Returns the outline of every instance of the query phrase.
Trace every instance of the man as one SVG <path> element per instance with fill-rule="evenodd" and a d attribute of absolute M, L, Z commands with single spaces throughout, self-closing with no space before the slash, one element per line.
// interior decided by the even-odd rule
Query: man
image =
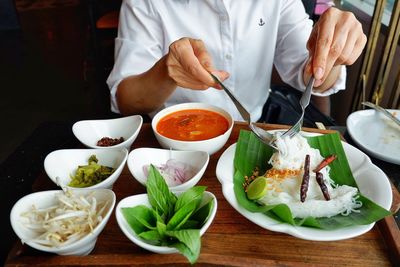
<path fill-rule="evenodd" d="M 146 0 L 125 0 L 121 7 L 119 31 L 116 41 L 115 64 L 108 80 L 111 92 L 112 110 L 123 114 L 152 113 L 166 106 L 184 102 L 207 102 L 222 107 L 233 115 L 235 120 L 243 120 L 226 94 L 218 86 L 209 74 L 211 72 L 218 76 L 233 92 L 250 112 L 254 122 L 261 117 L 262 108 L 268 97 L 272 69 L 274 64 L 284 82 L 302 91 L 312 73 L 316 79 L 314 94 L 324 96 L 345 88 L 345 65 L 353 64 L 364 48 L 366 41 L 361 25 L 351 13 L 332 8 L 323 14 L 313 28 L 300 0 L 261 0 L 257 1 L 237 0 L 174 0 L 168 1 Z"/>

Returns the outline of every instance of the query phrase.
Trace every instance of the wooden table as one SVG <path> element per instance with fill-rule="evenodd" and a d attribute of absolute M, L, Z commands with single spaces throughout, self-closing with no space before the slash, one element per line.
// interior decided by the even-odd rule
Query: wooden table
<path fill-rule="evenodd" d="M 235 266 L 274 265 L 294 266 L 327 265 L 391 266 L 400 263 L 400 234 L 399 229 L 392 216 L 386 218 L 374 226 L 372 230 L 358 237 L 342 241 L 326 242 L 316 242 L 299 239 L 285 234 L 269 231 L 258 226 L 248 220 L 231 207 L 222 195 L 221 186 L 216 177 L 215 172 L 217 162 L 222 153 L 228 146 L 236 141 L 241 128 L 245 128 L 245 124 L 237 123 L 226 145 L 217 153 L 212 156 L 207 169 L 199 184 L 208 186 L 207 190 L 213 192 L 218 200 L 218 210 L 215 218 L 211 226 L 202 238 L 201 252 L 197 265 L 231 265 Z M 181 255 L 177 254 L 164 255 L 151 253 L 133 244 L 122 232 L 118 226 L 114 215 L 112 215 L 107 225 L 99 237 L 95 249 L 88 256 L 60 256 L 37 251 L 17 241 L 7 257 L 6 266 L 47 265 L 163 265 L 188 265 L 188 261 Z M 126 167 L 114 186 L 118 201 L 128 196 L 145 192 L 145 188 L 134 179 Z M 132 148 L 145 147 L 159 147 L 149 124 L 144 124 L 139 135 Z M 36 181 L 33 187 L 34 191 L 54 189 L 54 185 L 43 173 Z M 398 192 L 394 189 L 394 208 L 399 202 Z M 265 125 L 265 129 L 273 129 L 281 127 L 276 125 Z M 312 131 L 322 131 L 313 129 Z"/>

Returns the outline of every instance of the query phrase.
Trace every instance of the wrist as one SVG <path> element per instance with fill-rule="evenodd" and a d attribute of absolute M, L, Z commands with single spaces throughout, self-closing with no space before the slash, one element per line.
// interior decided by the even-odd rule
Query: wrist
<path fill-rule="evenodd" d="M 177 86 L 177 84 L 175 80 L 170 76 L 168 68 L 167 61 L 168 54 L 165 54 L 155 65 L 155 77 L 153 78 L 159 79 L 164 86 L 161 87 L 170 88 L 174 88 L 174 90 Z"/>

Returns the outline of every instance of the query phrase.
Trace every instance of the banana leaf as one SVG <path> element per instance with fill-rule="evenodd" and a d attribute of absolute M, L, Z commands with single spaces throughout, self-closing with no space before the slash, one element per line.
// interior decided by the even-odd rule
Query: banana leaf
<path fill-rule="evenodd" d="M 288 206 L 284 204 L 274 205 L 261 205 L 247 198 L 243 185 L 245 175 L 250 176 L 257 166 L 262 174 L 271 167 L 268 162 L 273 153 L 272 148 L 263 144 L 254 134 L 248 131 L 241 130 L 236 147 L 234 162 L 235 171 L 234 178 L 234 192 L 239 204 L 246 209 L 252 212 L 259 212 L 274 219 L 294 225 L 313 227 L 327 230 L 331 230 L 356 225 L 366 225 L 377 221 L 392 214 L 388 211 L 367 198 L 360 193 L 357 199 L 363 203 L 358 212 L 353 212 L 346 216 L 341 215 L 319 218 L 309 217 L 301 219 L 293 217 Z M 352 174 L 347 158 L 342 145 L 339 134 L 333 133 L 306 138 L 311 147 L 319 149 L 322 156 L 326 157 L 333 154 L 337 155 L 337 159 L 330 164 L 330 176 L 333 181 L 340 185 L 346 184 L 358 188 L 355 180 Z"/>

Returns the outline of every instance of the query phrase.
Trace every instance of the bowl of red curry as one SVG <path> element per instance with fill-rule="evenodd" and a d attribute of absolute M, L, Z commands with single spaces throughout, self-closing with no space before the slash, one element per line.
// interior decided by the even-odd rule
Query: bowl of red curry
<path fill-rule="evenodd" d="M 218 107 L 204 103 L 183 103 L 165 108 L 156 114 L 152 121 L 152 129 L 159 143 L 163 148 L 179 150 L 204 151 L 212 155 L 223 147 L 227 141 L 232 131 L 234 121 L 231 115 L 226 111 Z"/>

